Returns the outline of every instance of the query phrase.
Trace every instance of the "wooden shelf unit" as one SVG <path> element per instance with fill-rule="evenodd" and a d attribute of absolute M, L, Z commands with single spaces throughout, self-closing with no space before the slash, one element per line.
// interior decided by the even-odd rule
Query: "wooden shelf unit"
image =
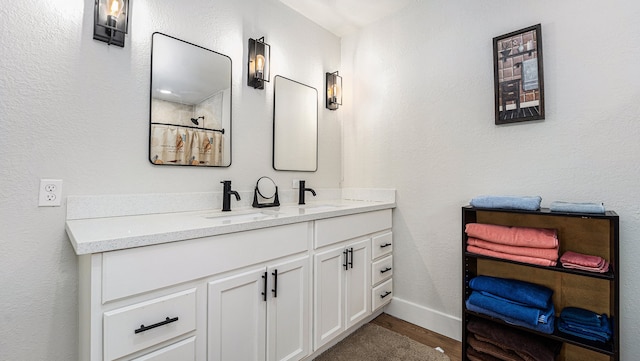
<path fill-rule="evenodd" d="M 619 217 L 614 211 L 608 211 L 602 215 L 596 214 L 552 212 L 547 209 L 532 211 L 493 209 L 484 209 L 465 206 L 462 210 L 462 252 L 463 298 L 462 307 L 462 360 L 466 360 L 467 338 L 466 324 L 473 318 L 483 318 L 516 329 L 562 342 L 562 347 L 555 361 L 619 361 Z M 608 343 L 593 342 L 562 333 L 556 329 L 554 333 L 549 335 L 509 324 L 494 318 L 467 310 L 464 301 L 470 296 L 469 280 L 479 275 L 516 279 L 546 286 L 554 291 L 553 300 L 557 317 L 563 308 L 568 306 L 579 307 L 611 316 L 613 335 Z M 567 250 L 591 255 L 601 256 L 610 262 L 610 271 L 603 274 L 563 268 L 559 265 L 555 267 L 545 267 L 473 254 L 466 251 L 467 237 L 464 226 L 469 223 L 480 223 L 510 226 L 557 229 L 560 256 Z"/>

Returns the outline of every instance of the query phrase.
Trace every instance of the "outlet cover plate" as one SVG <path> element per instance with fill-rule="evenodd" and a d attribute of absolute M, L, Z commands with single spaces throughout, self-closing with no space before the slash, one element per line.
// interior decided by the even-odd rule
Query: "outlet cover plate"
<path fill-rule="evenodd" d="M 61 205 L 62 195 L 62 180 L 58 179 L 40 179 L 39 200 L 38 207 L 58 207 Z"/>

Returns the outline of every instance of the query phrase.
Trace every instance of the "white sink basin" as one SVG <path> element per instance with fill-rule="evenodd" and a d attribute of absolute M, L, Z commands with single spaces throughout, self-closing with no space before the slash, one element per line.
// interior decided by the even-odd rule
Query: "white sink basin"
<path fill-rule="evenodd" d="M 276 217 L 277 213 L 269 213 L 258 211 L 250 211 L 252 212 L 232 213 L 222 213 L 211 215 L 204 216 L 204 218 L 212 220 L 215 224 L 228 224 L 248 222 L 256 221 L 274 218 Z"/>

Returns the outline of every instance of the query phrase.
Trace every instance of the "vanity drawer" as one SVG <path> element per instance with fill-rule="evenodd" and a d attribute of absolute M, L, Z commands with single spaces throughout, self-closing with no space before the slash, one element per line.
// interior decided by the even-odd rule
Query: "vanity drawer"
<path fill-rule="evenodd" d="M 393 272 L 393 260 L 391 255 L 377 261 L 372 264 L 372 275 L 371 279 L 372 285 L 374 285 L 384 280 L 388 279 L 392 276 Z"/>
<path fill-rule="evenodd" d="M 103 253 L 103 272 L 102 299 L 103 303 L 201 278 L 298 253 L 308 251 L 308 240 L 311 224 L 302 222 L 294 224 L 182 241 Z"/>
<path fill-rule="evenodd" d="M 374 311 L 390 302 L 393 296 L 392 291 L 392 279 L 389 280 L 376 287 L 372 291 L 372 308 Z"/>
<path fill-rule="evenodd" d="M 184 291 L 111 311 L 105 312 L 103 320 L 104 334 L 104 359 L 110 361 L 144 349 L 189 332 L 196 329 L 196 288 Z"/>
<path fill-rule="evenodd" d="M 380 257 L 391 253 L 393 249 L 393 239 L 392 232 L 388 232 L 383 234 L 372 237 L 372 260 Z"/>
<path fill-rule="evenodd" d="M 178 360 L 183 361 L 195 361 L 195 337 L 192 337 L 185 340 L 172 344 L 161 349 L 140 357 L 134 359 L 131 361 L 174 361 Z"/>
<path fill-rule="evenodd" d="M 315 248 L 319 248 L 328 245 L 340 242 L 357 237 L 385 230 L 391 228 L 392 224 L 392 213 L 390 209 L 350 215 L 319 220 L 315 221 Z"/>

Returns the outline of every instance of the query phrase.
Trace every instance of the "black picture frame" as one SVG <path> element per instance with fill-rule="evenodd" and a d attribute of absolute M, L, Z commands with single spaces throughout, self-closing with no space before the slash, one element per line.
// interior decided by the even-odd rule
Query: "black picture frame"
<path fill-rule="evenodd" d="M 531 26 L 493 38 L 494 76 L 495 110 L 495 125 L 537 120 L 545 119 L 544 102 L 543 57 L 542 45 L 541 24 Z"/>

